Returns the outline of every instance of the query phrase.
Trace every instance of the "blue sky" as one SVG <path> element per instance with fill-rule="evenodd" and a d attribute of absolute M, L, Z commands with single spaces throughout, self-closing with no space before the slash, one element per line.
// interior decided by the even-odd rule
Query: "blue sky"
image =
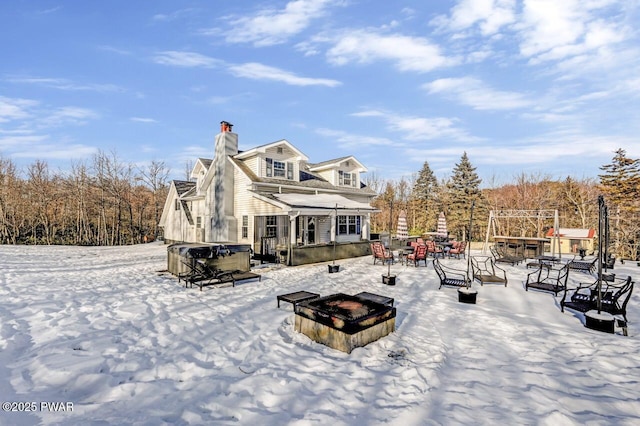
<path fill-rule="evenodd" d="M 381 178 L 397 180 L 417 172 L 427 160 L 438 177 L 446 177 L 465 150 L 485 185 L 508 181 L 521 172 L 558 178 L 595 177 L 620 147 L 631 157 L 640 158 L 640 0 L 533 0 L 383 1 L 379 0 L 205 1 L 6 1 L 0 2 L 0 154 L 24 167 L 37 159 L 46 160 L 53 169 L 68 170 L 74 161 L 90 161 L 95 151 L 116 152 L 122 160 L 142 165 L 151 160 L 162 160 L 172 168 L 172 178 L 183 178 L 186 160 L 213 157 L 213 141 L 221 120 L 232 122 L 242 150 L 285 138 L 316 162 L 352 154 Z"/>

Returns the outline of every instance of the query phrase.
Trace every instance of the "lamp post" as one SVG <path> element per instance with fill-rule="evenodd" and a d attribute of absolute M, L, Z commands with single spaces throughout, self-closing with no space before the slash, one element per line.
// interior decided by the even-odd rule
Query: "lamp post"
<path fill-rule="evenodd" d="M 335 265 L 336 257 L 336 241 L 338 232 L 337 227 L 338 226 L 337 222 L 337 218 L 338 204 L 336 203 L 334 210 L 334 224 L 333 247 L 333 260 L 332 265 L 328 265 L 328 272 L 330 273 L 334 273 L 339 272 L 339 265 Z"/>
<path fill-rule="evenodd" d="M 393 222 L 393 197 L 390 201 L 390 207 L 389 230 L 388 229 L 389 240 L 388 247 L 390 258 L 388 262 L 388 271 L 386 276 L 382 276 L 383 283 L 389 285 L 395 285 L 396 280 L 396 276 L 390 274 L 390 267 L 393 260 L 392 247 L 392 240 L 391 233 Z"/>

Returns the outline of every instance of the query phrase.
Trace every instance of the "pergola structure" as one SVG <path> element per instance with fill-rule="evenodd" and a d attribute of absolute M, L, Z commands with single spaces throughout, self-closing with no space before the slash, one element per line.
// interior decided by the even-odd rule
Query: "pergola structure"
<path fill-rule="evenodd" d="M 559 233 L 559 217 L 557 209 L 524 210 L 514 209 L 502 209 L 500 210 L 492 210 L 490 211 L 486 235 L 485 241 L 483 247 L 483 253 L 486 253 L 488 246 L 490 235 L 496 236 L 496 221 L 500 219 L 517 218 L 531 218 L 536 219 L 540 222 L 546 219 L 553 219 L 553 223 L 554 235 L 551 242 L 552 252 L 552 256 L 555 256 L 557 247 L 559 257 L 561 255 Z"/>

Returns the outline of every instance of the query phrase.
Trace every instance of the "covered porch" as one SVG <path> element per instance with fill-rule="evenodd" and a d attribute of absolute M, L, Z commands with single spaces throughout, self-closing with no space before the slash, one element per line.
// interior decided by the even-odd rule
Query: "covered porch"
<path fill-rule="evenodd" d="M 370 235 L 370 214 L 376 211 L 368 203 L 349 199 L 339 194 L 289 194 L 270 194 L 270 203 L 276 203 L 281 210 L 281 214 L 254 216 L 254 249 L 256 254 L 270 261 L 276 261 L 291 265 L 298 265 L 332 260 L 334 255 L 333 242 L 336 241 L 335 259 L 369 255 L 367 242 Z"/>

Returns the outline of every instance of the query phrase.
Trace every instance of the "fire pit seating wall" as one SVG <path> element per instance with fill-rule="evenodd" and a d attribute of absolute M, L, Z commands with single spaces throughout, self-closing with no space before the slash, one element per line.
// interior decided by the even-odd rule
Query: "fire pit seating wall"
<path fill-rule="evenodd" d="M 344 352 L 349 353 L 355 348 L 364 346 L 389 334 L 395 330 L 396 309 L 361 297 L 340 293 L 300 303 L 295 306 L 295 330 L 315 341 Z"/>

